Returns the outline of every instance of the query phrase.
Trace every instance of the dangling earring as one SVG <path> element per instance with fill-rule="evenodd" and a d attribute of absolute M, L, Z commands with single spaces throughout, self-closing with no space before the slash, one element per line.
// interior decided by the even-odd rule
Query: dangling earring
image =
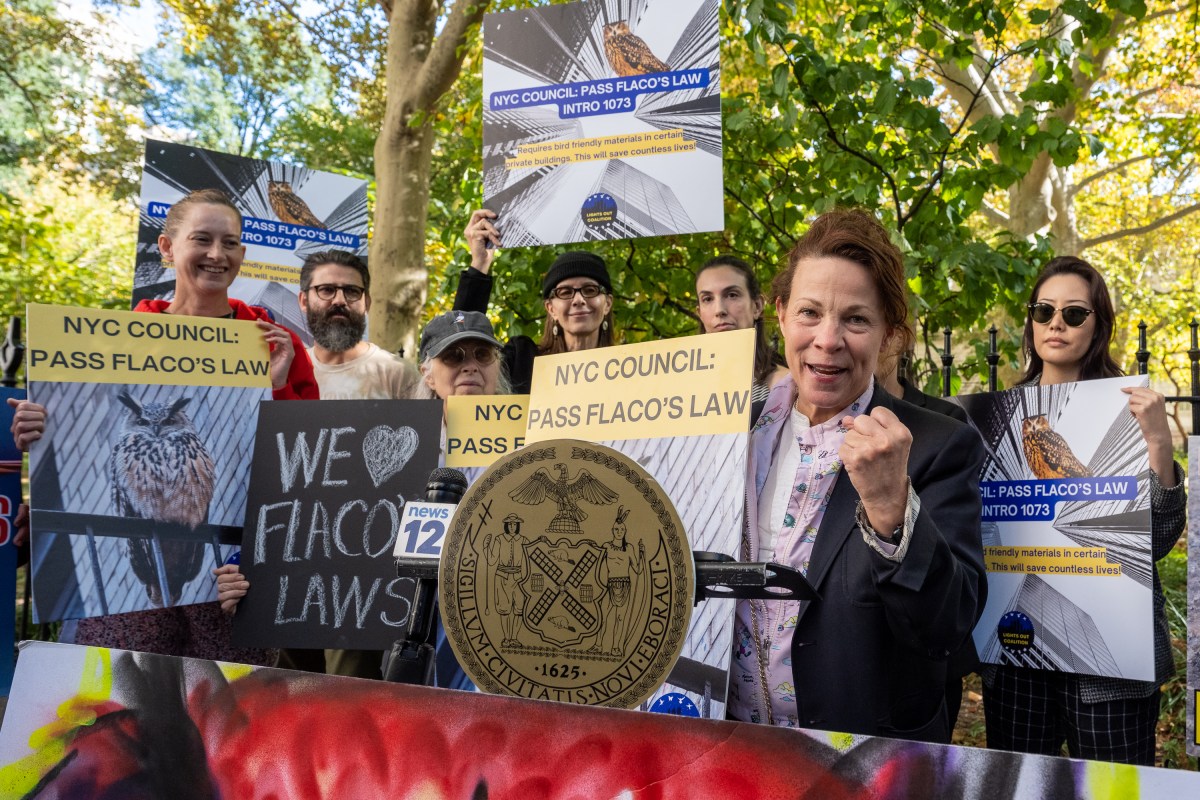
<path fill-rule="evenodd" d="M 602 322 L 601 329 L 603 331 L 607 331 L 609 326 L 607 320 L 603 320 Z"/>
<path fill-rule="evenodd" d="M 556 321 L 552 331 L 552 337 L 556 339 L 559 335 L 559 327 Z"/>

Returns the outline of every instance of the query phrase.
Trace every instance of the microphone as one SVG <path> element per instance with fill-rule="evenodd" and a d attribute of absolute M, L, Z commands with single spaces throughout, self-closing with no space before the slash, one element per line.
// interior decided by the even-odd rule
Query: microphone
<path fill-rule="evenodd" d="M 395 554 L 398 577 L 414 578 L 415 588 L 405 637 L 395 642 L 385 661 L 383 672 L 386 681 L 431 686 L 435 685 L 437 597 L 437 573 L 439 568 L 441 543 L 455 505 L 460 502 L 467 488 L 467 479 L 460 470 L 449 468 L 438 468 L 431 473 L 427 483 L 425 503 L 411 502 L 406 504 Z M 418 539 L 417 533 L 426 529 L 431 525 L 435 526 L 436 550 Z M 414 518 L 417 526 L 409 538 L 403 535 L 413 524 L 409 518 Z"/>
<path fill-rule="evenodd" d="M 430 474 L 426 490 L 426 501 L 432 503 L 444 503 L 456 505 L 460 502 L 465 493 L 468 484 L 465 476 L 461 471 L 451 468 L 437 468 Z"/>

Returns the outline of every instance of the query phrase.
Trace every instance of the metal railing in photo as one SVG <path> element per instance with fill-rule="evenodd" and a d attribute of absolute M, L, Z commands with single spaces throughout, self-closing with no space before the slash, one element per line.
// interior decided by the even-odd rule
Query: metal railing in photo
<path fill-rule="evenodd" d="M 163 559 L 162 546 L 163 541 L 203 542 L 211 551 L 211 567 L 222 566 L 221 545 L 241 546 L 242 528 L 233 526 L 202 524 L 193 529 L 187 526 L 148 519 L 99 516 L 60 511 L 35 510 L 42 535 L 83 535 L 87 538 L 88 564 L 93 578 L 95 597 L 103 615 L 109 614 L 112 603 L 107 591 L 97 545 L 97 538 L 141 539 L 150 540 L 159 592 L 165 607 L 170 607 L 172 594 L 167 580 L 167 567 Z M 39 604 L 39 609 L 49 609 L 48 617 L 56 619 L 70 614 L 73 608 L 84 600 L 79 595 L 78 582 L 67 581 L 59 590 L 58 595 Z M 37 553 L 31 561 L 36 572 Z"/>

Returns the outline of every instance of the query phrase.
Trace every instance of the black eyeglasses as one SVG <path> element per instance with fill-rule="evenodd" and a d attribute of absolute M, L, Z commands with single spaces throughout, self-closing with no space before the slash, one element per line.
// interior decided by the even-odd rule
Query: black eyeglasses
<path fill-rule="evenodd" d="M 1048 303 L 1041 302 L 1028 305 L 1029 317 L 1038 324 L 1048 324 L 1053 318 L 1056 312 L 1061 312 L 1063 322 L 1069 327 L 1081 327 L 1094 310 L 1078 306 L 1068 306 L 1058 309 Z"/>
<path fill-rule="evenodd" d="M 551 295 L 558 299 L 571 301 L 574 297 L 577 292 L 585 299 L 592 299 L 605 292 L 603 287 L 598 284 L 591 283 L 579 287 L 561 286 L 557 286 L 551 291 Z"/>
<path fill-rule="evenodd" d="M 464 363 L 469 357 L 482 366 L 490 365 L 497 360 L 498 350 L 491 345 L 479 344 L 468 349 L 461 346 L 448 347 L 436 357 L 449 367 L 457 367 Z"/>
<path fill-rule="evenodd" d="M 363 287 L 351 285 L 323 284 L 309 287 L 323 301 L 333 301 L 340 290 L 345 300 L 349 304 L 355 303 L 364 296 L 365 291 Z"/>

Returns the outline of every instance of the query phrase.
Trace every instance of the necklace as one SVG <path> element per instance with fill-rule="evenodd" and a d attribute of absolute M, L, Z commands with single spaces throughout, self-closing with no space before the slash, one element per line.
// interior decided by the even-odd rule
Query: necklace
<path fill-rule="evenodd" d="M 769 610 L 766 605 L 766 601 L 750 600 L 751 635 L 755 651 L 756 662 L 758 669 L 759 687 L 767 723 L 773 727 L 776 723 L 767 680 L 767 663 L 771 641 L 770 635 L 763 630 L 759 618 L 758 606 L 761 601 L 763 608 L 763 615 L 769 623 Z M 748 557 L 751 550 L 748 526 L 743 526 L 743 546 Z"/>
<path fill-rule="evenodd" d="M 760 682 L 760 691 L 768 724 L 772 726 L 776 725 L 767 677 L 767 663 L 771 641 L 770 635 L 763 632 L 759 621 L 757 607 L 760 601 L 750 600 L 751 620 L 751 633 L 754 644 Z M 765 601 L 761 601 L 764 606 L 763 612 L 765 616 L 769 616 Z"/>

